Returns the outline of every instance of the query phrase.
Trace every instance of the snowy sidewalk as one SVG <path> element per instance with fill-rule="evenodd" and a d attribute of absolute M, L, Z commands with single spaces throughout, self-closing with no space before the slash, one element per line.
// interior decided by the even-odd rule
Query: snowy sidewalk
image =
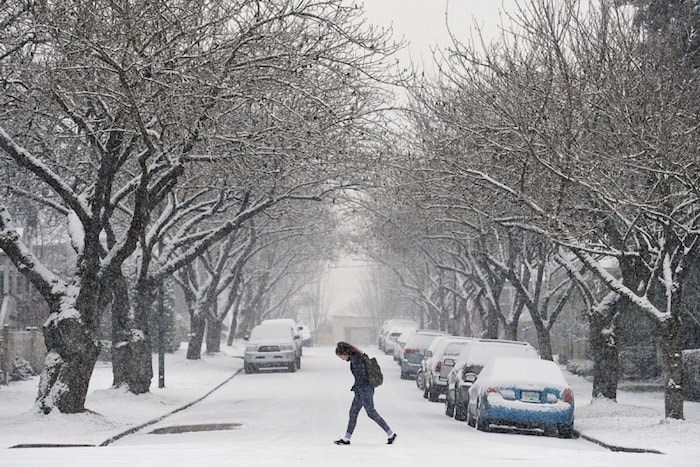
<path fill-rule="evenodd" d="M 700 403 L 685 401 L 684 406 L 685 420 L 671 420 L 664 417 L 664 396 L 662 392 L 631 392 L 623 389 L 619 390 L 617 403 L 607 400 L 591 400 L 592 384 L 586 379 L 566 372 L 565 376 L 574 389 L 576 401 L 575 420 L 575 429 L 585 436 L 590 437 L 611 446 L 648 451 L 657 451 L 668 454 L 692 451 L 696 453 L 700 466 Z"/>
<path fill-rule="evenodd" d="M 186 360 L 186 347 L 182 346 L 177 352 L 165 355 L 165 388 L 158 388 L 156 377 L 149 393 L 136 396 L 123 389 L 112 389 L 112 374 L 111 363 L 98 362 L 91 379 L 85 406 L 89 412 L 71 415 L 53 413 L 45 415 L 34 412 L 33 407 L 38 385 L 38 377 L 0 387 L 0 449 L 17 445 L 44 444 L 98 445 L 130 429 L 161 417 L 202 397 L 228 379 L 243 366 L 242 359 L 237 357 L 243 353 L 238 347 L 224 348 L 218 355 L 202 355 L 201 361 Z M 154 355 L 153 368 L 156 374 L 158 370 L 157 355 Z"/>

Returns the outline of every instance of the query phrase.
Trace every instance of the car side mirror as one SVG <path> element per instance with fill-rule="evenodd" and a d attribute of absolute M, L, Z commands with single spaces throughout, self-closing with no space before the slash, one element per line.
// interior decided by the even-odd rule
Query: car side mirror
<path fill-rule="evenodd" d="M 248 336 L 247 334 L 243 336 L 243 340 L 246 341 L 250 340 L 249 339 L 249 334 Z"/>
<path fill-rule="evenodd" d="M 426 351 L 425 356 L 429 358 L 430 357 L 432 357 L 432 351 L 428 351 L 430 350 Z"/>
<path fill-rule="evenodd" d="M 299 340 L 300 338 L 300 336 L 298 335 L 294 335 L 294 340 Z"/>
<path fill-rule="evenodd" d="M 476 381 L 477 377 L 478 376 L 474 373 L 465 373 L 463 377 L 463 380 L 467 383 L 473 383 Z"/>

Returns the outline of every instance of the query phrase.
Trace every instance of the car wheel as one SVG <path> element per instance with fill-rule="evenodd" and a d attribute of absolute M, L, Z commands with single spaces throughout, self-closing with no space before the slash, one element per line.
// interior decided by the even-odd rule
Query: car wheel
<path fill-rule="evenodd" d="M 563 424 L 559 424 L 561 425 L 557 425 L 557 427 L 558 437 L 563 438 L 571 439 L 574 435 L 573 425 Z"/>
<path fill-rule="evenodd" d="M 447 397 L 445 401 L 445 415 L 449 417 L 454 417 L 455 413 L 455 406 L 452 402 L 451 404 L 449 397 Z"/>
<path fill-rule="evenodd" d="M 244 370 L 245 374 L 249 374 L 253 372 L 253 371 L 250 365 L 246 364 L 244 366 Z"/>
<path fill-rule="evenodd" d="M 418 388 L 418 389 L 423 390 L 424 388 L 424 383 L 422 374 L 422 370 L 419 370 L 416 376 L 416 384 Z"/>
<path fill-rule="evenodd" d="M 466 421 L 469 426 L 474 427 L 476 426 L 475 419 L 473 415 L 471 413 L 467 407 L 466 414 Z"/>
<path fill-rule="evenodd" d="M 432 386 L 428 391 L 428 400 L 432 402 L 437 402 L 439 397 L 439 392 L 432 389 Z"/>
<path fill-rule="evenodd" d="M 487 432 L 489 431 L 489 423 L 487 419 L 482 415 L 480 406 L 477 406 L 476 425 L 477 430 Z"/>
<path fill-rule="evenodd" d="M 292 362 L 288 364 L 288 371 L 291 372 L 296 372 L 297 368 L 296 363 L 294 362 Z"/>
<path fill-rule="evenodd" d="M 296 358 L 295 363 L 297 369 L 301 369 L 301 358 L 300 356 Z"/>
<path fill-rule="evenodd" d="M 456 395 L 455 401 L 454 412 L 454 416 L 455 420 L 461 421 L 465 421 L 467 418 L 467 413 L 468 413 L 467 409 L 460 401 L 460 400 Z"/>

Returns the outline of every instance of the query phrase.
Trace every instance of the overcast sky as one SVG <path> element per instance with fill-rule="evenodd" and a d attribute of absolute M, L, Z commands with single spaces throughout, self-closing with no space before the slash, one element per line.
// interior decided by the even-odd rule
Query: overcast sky
<path fill-rule="evenodd" d="M 512 10 L 517 0 L 346 0 L 349 2 L 363 4 L 366 12 L 367 21 L 381 27 L 391 27 L 397 41 L 403 37 L 408 46 L 398 54 L 401 68 L 408 66 L 411 62 L 424 65 L 426 70 L 432 69 L 432 51 L 435 47 L 446 48 L 452 44 L 446 24 L 461 42 L 468 42 L 478 26 L 481 30 L 485 38 L 491 40 L 497 36 L 502 19 L 500 12 L 505 8 Z M 343 258 L 331 272 L 325 286 L 332 290 L 325 295 L 330 301 L 330 315 L 346 315 L 363 314 L 357 307 L 362 301 L 360 281 L 368 280 L 367 274 L 362 262 L 352 258 Z"/>
<path fill-rule="evenodd" d="M 513 10 L 517 0 L 356 0 L 364 5 L 368 21 L 379 26 L 392 27 L 396 38 L 404 37 L 409 45 L 400 55 L 400 62 L 411 60 L 415 63 L 430 63 L 432 56 L 431 50 L 436 46 L 446 49 L 451 43 L 447 25 L 460 41 L 467 42 L 478 25 L 487 39 L 493 39 L 498 34 L 499 26 L 502 22 L 502 10 Z"/>

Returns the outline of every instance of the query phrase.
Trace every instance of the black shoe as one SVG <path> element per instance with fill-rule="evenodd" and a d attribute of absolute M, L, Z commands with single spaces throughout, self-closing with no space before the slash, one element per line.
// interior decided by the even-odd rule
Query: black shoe
<path fill-rule="evenodd" d="M 387 444 L 393 444 L 396 439 L 397 435 L 394 433 L 392 436 L 387 439 Z"/>
<path fill-rule="evenodd" d="M 334 440 L 334 444 L 339 445 L 349 445 L 351 444 L 350 441 L 346 440 L 341 438 L 335 441 Z"/>

